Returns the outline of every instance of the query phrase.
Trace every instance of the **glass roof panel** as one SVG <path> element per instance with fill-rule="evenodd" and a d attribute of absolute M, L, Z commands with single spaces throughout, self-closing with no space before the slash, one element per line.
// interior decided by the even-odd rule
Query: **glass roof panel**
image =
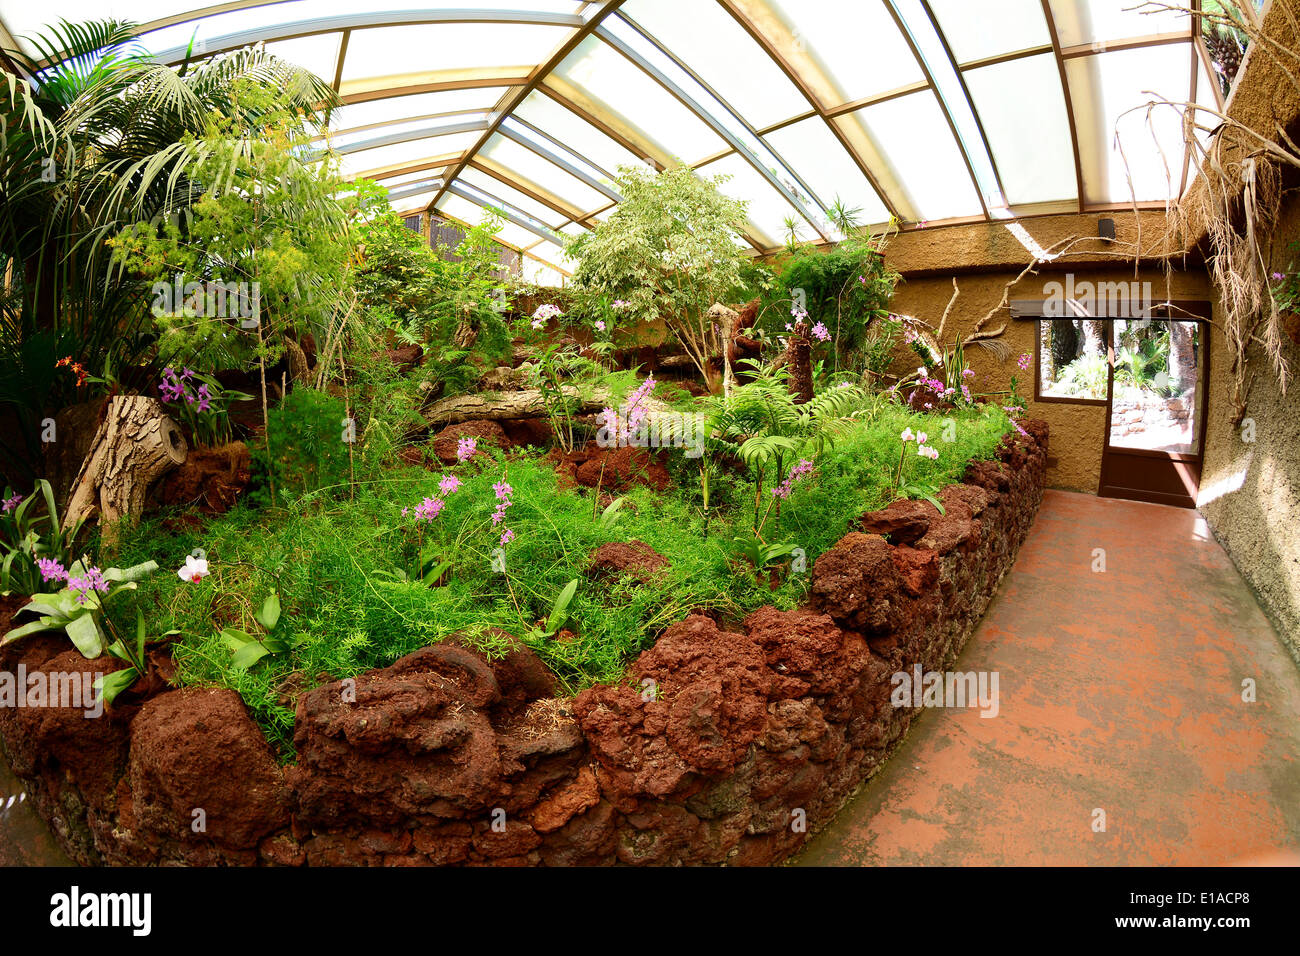
<path fill-rule="evenodd" d="M 528 95 L 513 114 L 539 129 L 550 137 L 568 146 L 608 173 L 615 174 L 619 165 L 634 165 L 642 162 L 640 158 L 544 93 L 534 91 Z"/>
<path fill-rule="evenodd" d="M 732 155 L 699 168 L 700 176 L 710 177 L 717 174 L 725 174 L 733 177 L 719 188 L 725 194 L 748 202 L 747 214 L 751 225 L 750 232 L 766 247 L 774 247 L 784 243 L 790 233 L 786 223 L 787 218 L 794 218 L 797 238 L 804 240 L 817 240 L 819 236 L 791 204 L 740 156 Z"/>
<path fill-rule="evenodd" d="M 622 119 L 640 132 L 640 138 L 647 140 L 666 154 L 691 163 L 724 150 L 727 144 L 692 112 L 649 76 L 609 45 L 594 37 L 588 37 L 568 56 L 555 72 L 556 77 L 577 87 L 600 108 Z"/>
<path fill-rule="evenodd" d="M 726 11 L 717 3 L 700 3 L 696 0 L 631 0 L 619 8 L 618 15 L 631 18 L 659 41 L 755 127 L 762 128 L 808 111 L 809 104 L 776 64 Z"/>
<path fill-rule="evenodd" d="M 966 71 L 964 77 L 996 161 L 1008 201 L 1012 206 L 1065 199 L 1077 199 L 1077 184 L 1069 120 L 1055 56 L 1049 53 Z"/>
<path fill-rule="evenodd" d="M 522 73 L 535 68 L 572 34 L 572 28 L 529 24 L 453 23 L 355 30 L 351 35 L 342 73 L 344 82 L 374 77 L 426 72 L 501 67 L 520 67 Z"/>
<path fill-rule="evenodd" d="M 609 200 L 606 196 L 566 172 L 558 166 L 525 147 L 496 133 L 479 154 L 512 172 L 526 182 L 540 187 L 542 191 L 555 196 L 580 211 L 597 208 L 606 204 Z"/>
<path fill-rule="evenodd" d="M 770 0 L 765 4 L 788 31 L 789 42 L 776 42 L 777 49 L 787 54 L 791 61 L 819 91 L 828 107 L 877 95 L 924 80 L 924 76 L 915 58 L 882 0 L 857 0 L 849 4 L 840 0 Z"/>
<path fill-rule="evenodd" d="M 493 196 L 502 202 L 507 203 L 552 228 L 557 228 L 568 220 L 567 216 L 532 198 L 515 188 L 475 168 L 467 167 L 458 177 L 459 181 Z"/>
<path fill-rule="evenodd" d="M 1190 33 L 1190 19 L 1187 14 L 1150 7 L 1136 0 L 1051 0 L 1050 5 L 1057 28 L 1061 46 L 1066 47 L 1150 36 L 1179 34 L 1186 35 Z"/>
<path fill-rule="evenodd" d="M 929 7 L 933 12 L 948 44 L 959 64 L 1017 51 L 1051 45 L 1051 39 L 1040 0 L 929 0 Z"/>
<path fill-rule="evenodd" d="M 838 198 L 849 207 L 861 209 L 859 218 L 863 225 L 883 223 L 889 220 L 890 214 L 874 189 L 849 154 L 820 117 L 814 117 L 767 134 L 765 139 L 795 167 L 825 203 L 832 203 Z"/>
<path fill-rule="evenodd" d="M 552 268 L 524 254 L 521 258 L 521 276 L 524 281 L 539 286 L 557 288 L 564 284 L 564 276 Z"/>
<path fill-rule="evenodd" d="M 32 2 L 32 0 L 0 0 L 0 19 L 15 37 L 45 32 L 45 28 L 61 19 L 76 23 L 105 18 L 142 22 L 187 12 L 193 4 L 179 0 L 61 0 L 54 4 Z"/>
<path fill-rule="evenodd" d="M 452 90 L 403 96 L 396 96 L 344 105 L 333 113 L 333 128 L 344 130 L 384 123 L 402 122 L 410 118 L 469 110 L 487 111 L 493 109 L 508 87 L 485 87 L 473 89 Z"/>
<path fill-rule="evenodd" d="M 406 196 L 401 194 L 394 199 L 390 199 L 390 203 L 394 210 L 401 214 L 423 211 L 433 199 L 436 194 L 436 189 Z"/>
<path fill-rule="evenodd" d="M 354 176 L 362 172 L 416 163 L 426 159 L 461 153 L 473 146 L 481 134 L 477 132 L 464 132 L 432 137 L 359 151 L 344 155 L 342 159 L 342 172 L 348 176 Z"/>
<path fill-rule="evenodd" d="M 337 67 L 342 33 L 330 33 L 268 43 L 264 46 L 267 52 L 299 66 L 313 73 L 329 82 L 333 81 Z"/>
<path fill-rule="evenodd" d="M 1218 83 L 1217 78 L 1208 73 L 1203 59 L 1198 56 L 1198 78 L 1196 90 L 1196 102 L 1210 109 L 1219 109 L 1215 93 Z M 1189 186 L 1200 172 L 1199 164 L 1202 153 L 1193 151 L 1187 182 Z M 1211 114 L 1199 113 L 1196 117 L 1196 122 L 1200 125 L 1213 128 L 1217 121 Z M 1210 134 L 1197 129 L 1195 136 L 1203 150 L 1209 146 Z"/>
<path fill-rule="evenodd" d="M 450 131 L 464 126 L 477 124 L 481 129 L 485 129 L 489 113 L 478 113 L 428 119 L 421 119 L 403 123 L 395 123 L 379 127 L 333 135 L 329 141 L 336 150 L 342 151 L 382 138 L 407 134 L 422 133 L 426 137 L 433 135 L 439 135 L 442 130 Z"/>
<path fill-rule="evenodd" d="M 526 251 L 530 255 L 564 271 L 572 273 L 577 265 L 564 252 L 563 247 L 548 241 L 542 241 L 531 245 Z"/>
<path fill-rule="evenodd" d="M 459 196 L 446 192 L 438 202 L 437 211 L 443 214 L 459 220 L 470 226 L 478 225 L 488 216 L 485 209 Z"/>
<path fill-rule="evenodd" d="M 407 173 L 396 176 L 382 177 L 376 177 L 375 181 L 392 191 L 412 185 L 418 182 L 431 182 L 437 180 L 440 187 L 442 175 L 446 170 L 446 167 L 438 168 Z"/>
<path fill-rule="evenodd" d="M 370 12 L 352 0 L 289 0 L 289 2 L 267 3 L 217 14 L 150 31 L 144 43 L 155 53 L 186 47 L 198 27 L 197 39 L 209 42 L 245 31 L 281 28 L 285 31 L 298 32 L 304 28 L 298 25 L 324 18 L 349 17 Z M 381 0 L 372 8 L 374 21 L 384 22 L 386 13 L 410 16 L 419 11 L 431 11 L 445 16 L 449 10 L 471 13 L 501 9 L 522 12 L 572 16 L 580 4 L 558 0 L 457 0 L 451 3 L 440 3 L 435 0 Z M 139 11 L 140 3 L 113 4 L 124 7 L 123 19 L 131 19 L 144 25 L 164 15 L 191 13 L 194 7 L 169 10 L 156 16 Z M 143 6 L 176 7 L 175 3 L 154 1 Z M 87 17 L 108 15 L 92 12 Z"/>
<path fill-rule="evenodd" d="M 898 190 L 900 212 L 908 209 L 917 220 L 927 220 L 982 215 L 982 208 L 964 160 L 937 100 L 931 91 L 921 91 L 861 109 L 843 118 L 846 123 L 856 124 L 882 158 L 882 186 L 893 197 Z"/>
<path fill-rule="evenodd" d="M 1066 60 L 1066 67 L 1079 133 L 1085 198 L 1088 203 L 1130 203 L 1135 193 L 1137 201 L 1160 200 L 1179 194 L 1184 148 L 1179 114 L 1173 107 L 1159 107 L 1147 113 L 1146 105 L 1154 100 L 1147 90 L 1179 103 L 1189 99 L 1192 45 L 1186 43 L 1111 52 Z M 1115 145 L 1117 125 L 1124 153 Z M 1132 191 L 1127 179 L 1132 174 Z"/>

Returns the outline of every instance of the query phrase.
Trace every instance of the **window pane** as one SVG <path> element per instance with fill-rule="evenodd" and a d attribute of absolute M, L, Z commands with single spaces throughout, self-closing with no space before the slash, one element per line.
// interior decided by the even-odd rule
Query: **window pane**
<path fill-rule="evenodd" d="M 456 90 L 392 97 L 344 105 L 334 112 L 333 125 L 335 129 L 344 130 L 377 124 L 401 122 L 411 118 L 470 110 L 491 111 L 508 87 L 485 87 L 473 89 Z"/>
<path fill-rule="evenodd" d="M 1107 356 L 1107 323 L 1103 320 L 1044 319 L 1039 321 L 1039 397 L 1067 398 L 1106 401 L 1109 370 Z"/>
<path fill-rule="evenodd" d="M 1109 442 L 1112 446 L 1192 454 L 1199 448 L 1204 340 L 1199 323 L 1182 321 L 1115 320 L 1116 352 L 1115 379 Z"/>
<path fill-rule="evenodd" d="M 521 211 L 545 224 L 554 228 L 567 221 L 567 216 L 532 198 L 512 186 L 474 168 L 466 168 L 457 178 L 462 182 L 513 206 Z"/>
<path fill-rule="evenodd" d="M 412 121 L 333 135 L 330 141 L 334 149 L 342 150 L 389 136 L 422 133 L 426 136 L 435 135 L 441 131 L 467 124 L 476 124 L 486 130 L 488 115 L 481 113 Z"/>
<path fill-rule="evenodd" d="M 632 0 L 619 8 L 618 15 L 626 14 L 684 63 L 754 127 L 761 128 L 808 111 L 809 104 L 776 64 L 730 15 L 717 3 L 701 3 L 696 0 Z"/>
<path fill-rule="evenodd" d="M 527 182 L 556 197 L 580 211 L 584 211 L 600 207 L 609 201 L 604 195 L 568 173 L 553 163 L 523 146 L 499 135 L 494 135 L 482 151 L 481 155 Z"/>
<path fill-rule="evenodd" d="M 767 135 L 766 139 L 808 183 L 824 203 L 834 203 L 838 197 L 847 207 L 860 209 L 860 222 L 864 225 L 884 223 L 889 219 L 888 211 L 870 183 L 844 148 L 822 119 L 815 117 L 783 128 Z"/>
<path fill-rule="evenodd" d="M 618 166 L 640 164 L 643 160 L 544 93 L 534 91 L 528 95 L 514 114 L 612 175 L 616 174 Z"/>
<path fill-rule="evenodd" d="M 1050 45 L 1051 39 L 1039 0 L 929 0 L 929 5 L 936 18 L 948 44 L 959 64 L 1012 52 Z"/>
<path fill-rule="evenodd" d="M 346 176 L 354 176 L 363 172 L 411 164 L 438 157 L 461 153 L 473 146 L 481 134 L 477 132 L 470 132 L 434 137 L 349 153 L 342 157 L 342 170 Z"/>
<path fill-rule="evenodd" d="M 1148 113 L 1146 106 L 1161 95 L 1176 104 L 1188 100 L 1193 46 L 1182 43 L 1068 59 L 1066 66 L 1078 130 L 1086 200 L 1090 203 L 1123 203 L 1131 201 L 1160 201 L 1177 196 L 1181 180 L 1184 149 L 1179 111 L 1169 106 L 1157 106 Z M 1115 144 L 1117 130 L 1123 146 L 1123 154 Z"/>
<path fill-rule="evenodd" d="M 1008 203 L 1017 205 L 1077 198 L 1078 191 L 1069 121 L 1055 56 L 1046 54 L 964 72 L 964 78 L 978 113 L 1001 178 Z"/>
<path fill-rule="evenodd" d="M 857 111 L 837 120 L 852 136 L 854 126 L 865 148 L 864 159 L 880 179 L 882 187 L 895 201 L 905 217 L 916 220 L 931 220 L 982 215 L 982 208 L 967 167 L 942 111 L 933 93 L 925 91 L 894 99 Z"/>
<path fill-rule="evenodd" d="M 827 107 L 876 95 L 924 81 L 923 71 L 882 0 L 856 0 L 850 4 L 839 0 L 774 0 L 767 4 L 744 3 L 744 8 L 770 7 L 785 38 L 772 37 L 779 52 L 788 57 L 799 74 L 812 84 Z M 768 26 L 769 34 L 779 32 Z"/>
<path fill-rule="evenodd" d="M 595 104 L 597 110 L 629 125 L 665 155 L 692 163 L 726 148 L 726 143 L 692 112 L 643 71 L 607 44 L 593 37 L 588 37 L 565 60 L 556 72 L 555 78 L 578 88 L 581 95 Z"/>
<path fill-rule="evenodd" d="M 267 52 L 299 66 L 313 73 L 328 83 L 333 83 L 337 67 L 341 38 L 341 33 L 330 33 L 269 43 L 264 46 Z"/>
<path fill-rule="evenodd" d="M 720 186 L 722 193 L 748 202 L 747 213 L 752 232 L 763 245 L 770 248 L 783 244 L 788 234 L 786 219 L 792 217 L 796 226 L 796 236 L 804 241 L 820 238 L 803 217 L 743 158 L 733 155 L 701 167 L 698 173 L 706 178 L 723 173 L 733 178 Z"/>
<path fill-rule="evenodd" d="M 525 73 L 547 59 L 573 32 L 569 27 L 486 23 L 458 23 L 379 28 L 353 31 L 350 39 L 343 70 L 343 81 L 423 72 L 502 67 L 518 67 Z"/>
<path fill-rule="evenodd" d="M 1062 46 L 1066 47 L 1157 35 L 1190 34 L 1190 19 L 1188 15 L 1175 11 L 1157 10 L 1135 0 L 1051 0 L 1050 5 Z"/>

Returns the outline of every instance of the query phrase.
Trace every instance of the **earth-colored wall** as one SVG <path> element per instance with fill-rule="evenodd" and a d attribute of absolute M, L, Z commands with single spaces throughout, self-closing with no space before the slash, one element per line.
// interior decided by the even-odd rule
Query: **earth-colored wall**
<path fill-rule="evenodd" d="M 984 326 L 991 330 L 1006 322 L 1006 329 L 1000 338 L 1011 350 L 1009 359 L 1000 362 L 991 351 L 977 347 L 966 348 L 966 361 L 976 373 L 975 392 L 991 392 L 1009 389 L 1011 377 L 1017 376 L 1021 397 L 1031 399 L 1025 411 L 1029 417 L 1049 422 L 1054 438 L 1047 479 L 1050 487 L 1094 493 L 1098 491 L 1106 414 L 1105 406 L 1033 401 L 1034 371 L 1018 372 L 1015 359 L 1023 353 L 1034 354 L 1037 322 L 1012 319 L 1004 309 Z M 944 342 L 951 342 L 957 334 L 967 337 L 977 322 L 999 303 L 1006 284 L 1022 272 L 1023 265 L 1013 270 L 957 276 L 960 295 L 945 327 Z M 1077 282 L 1150 282 L 1153 299 L 1158 303 L 1166 298 L 1211 301 L 1212 293 L 1204 272 L 1198 269 L 1174 274 L 1168 286 L 1162 269 L 1143 269 L 1136 277 L 1132 269 L 1090 268 L 1085 262 L 1075 273 Z M 907 278 L 902 282 L 891 305 L 893 311 L 937 324 L 953 294 L 952 275 Z M 1046 283 L 1065 281 L 1065 271 L 1045 269 L 1014 284 L 1008 300 L 1041 300 L 1047 298 Z M 910 262 L 896 254 L 892 245 L 889 255 L 894 268 L 909 271 Z M 1076 225 L 1094 224 L 1096 217 L 1077 217 Z M 1034 235 L 1035 221 L 1023 223 Z"/>
<path fill-rule="evenodd" d="M 1284 396 L 1260 350 L 1253 350 L 1249 367 L 1255 378 L 1247 397 L 1246 416 L 1240 427 L 1234 427 L 1232 402 L 1224 401 L 1212 405 L 1208 422 L 1207 453 L 1198 507 L 1258 596 L 1296 658 L 1300 662 L 1300 384 L 1293 380 L 1300 373 L 1300 345 L 1287 340 L 1287 355 L 1293 379 Z M 1285 271 L 1296 253 L 1287 249 L 1289 242 L 1300 241 L 1300 197 L 1287 202 L 1275 242 L 1271 268 Z M 1214 334 L 1212 348 L 1213 391 L 1225 397 L 1231 388 L 1229 351 L 1222 334 Z"/>

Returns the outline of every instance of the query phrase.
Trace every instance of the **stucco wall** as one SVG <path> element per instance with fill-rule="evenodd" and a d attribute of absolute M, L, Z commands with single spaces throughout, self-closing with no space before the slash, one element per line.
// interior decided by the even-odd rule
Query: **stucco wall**
<path fill-rule="evenodd" d="M 1013 373 L 1019 378 L 1020 394 L 1030 400 L 1026 415 L 1049 423 L 1053 437 L 1047 480 L 1049 487 L 1096 493 L 1099 485 L 1106 410 L 1104 406 L 1033 401 L 1033 370 L 1023 374 L 1016 369 L 1016 358 L 1023 353 L 1034 353 L 1037 322 L 1013 319 L 1004 310 L 984 325 L 987 331 L 1006 322 L 1006 329 L 1000 338 L 1011 350 L 1010 358 L 1002 363 L 986 348 L 967 347 L 966 360 L 976 374 L 976 393 L 1008 389 Z M 1024 265 L 1012 270 L 956 276 L 960 293 L 944 332 L 945 343 L 952 342 L 956 335 L 968 336 L 977 322 L 999 303 L 1006 283 L 1018 276 Z M 1211 301 L 1212 293 L 1206 276 L 1198 269 L 1174 274 L 1168 285 L 1161 269 L 1144 269 L 1136 275 L 1132 269 L 1089 268 L 1087 263 L 1076 274 L 1076 281 L 1107 282 L 1150 282 L 1154 302 L 1168 298 Z M 891 305 L 891 310 L 937 324 L 952 295 L 952 276 L 906 276 Z M 1041 300 L 1047 297 L 1046 283 L 1064 281 L 1065 269 L 1045 269 L 1014 284 L 1009 300 Z M 910 263 L 894 254 L 894 246 L 889 247 L 893 267 L 906 268 Z M 1025 225 L 1037 240 L 1036 221 L 1027 221 Z"/>
<path fill-rule="evenodd" d="M 1246 416 L 1240 428 L 1232 425 L 1233 406 L 1227 400 L 1211 406 L 1208 423 L 1207 454 L 1198 508 L 1253 588 L 1295 657 L 1300 662 L 1300 386 L 1293 377 L 1300 374 L 1300 345 L 1287 341 L 1287 356 L 1294 381 L 1283 396 L 1272 371 L 1257 349 L 1252 354 L 1249 368 L 1255 379 L 1247 397 Z M 1285 271 L 1293 255 L 1286 245 L 1300 239 L 1300 200 L 1300 196 L 1287 202 L 1274 243 L 1272 268 Z M 1231 386 L 1228 349 L 1222 334 L 1212 338 L 1213 388 L 1226 397 Z"/>

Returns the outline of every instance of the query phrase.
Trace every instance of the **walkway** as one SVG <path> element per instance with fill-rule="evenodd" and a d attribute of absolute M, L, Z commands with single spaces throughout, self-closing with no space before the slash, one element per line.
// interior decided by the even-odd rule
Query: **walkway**
<path fill-rule="evenodd" d="M 999 672 L 1000 713 L 983 719 L 977 709 L 936 710 L 923 714 L 885 767 L 801 853 L 799 865 L 1210 865 L 1300 861 L 1300 673 L 1230 560 L 1195 512 L 1154 505 L 1049 491 L 1035 526 L 995 601 L 954 669 Z M 1242 702 L 1243 680 L 1254 681 L 1256 703 Z M 1096 549 L 1104 549 L 1105 571 L 1095 573 Z M 1105 831 L 1093 830 L 1102 810 Z"/>

